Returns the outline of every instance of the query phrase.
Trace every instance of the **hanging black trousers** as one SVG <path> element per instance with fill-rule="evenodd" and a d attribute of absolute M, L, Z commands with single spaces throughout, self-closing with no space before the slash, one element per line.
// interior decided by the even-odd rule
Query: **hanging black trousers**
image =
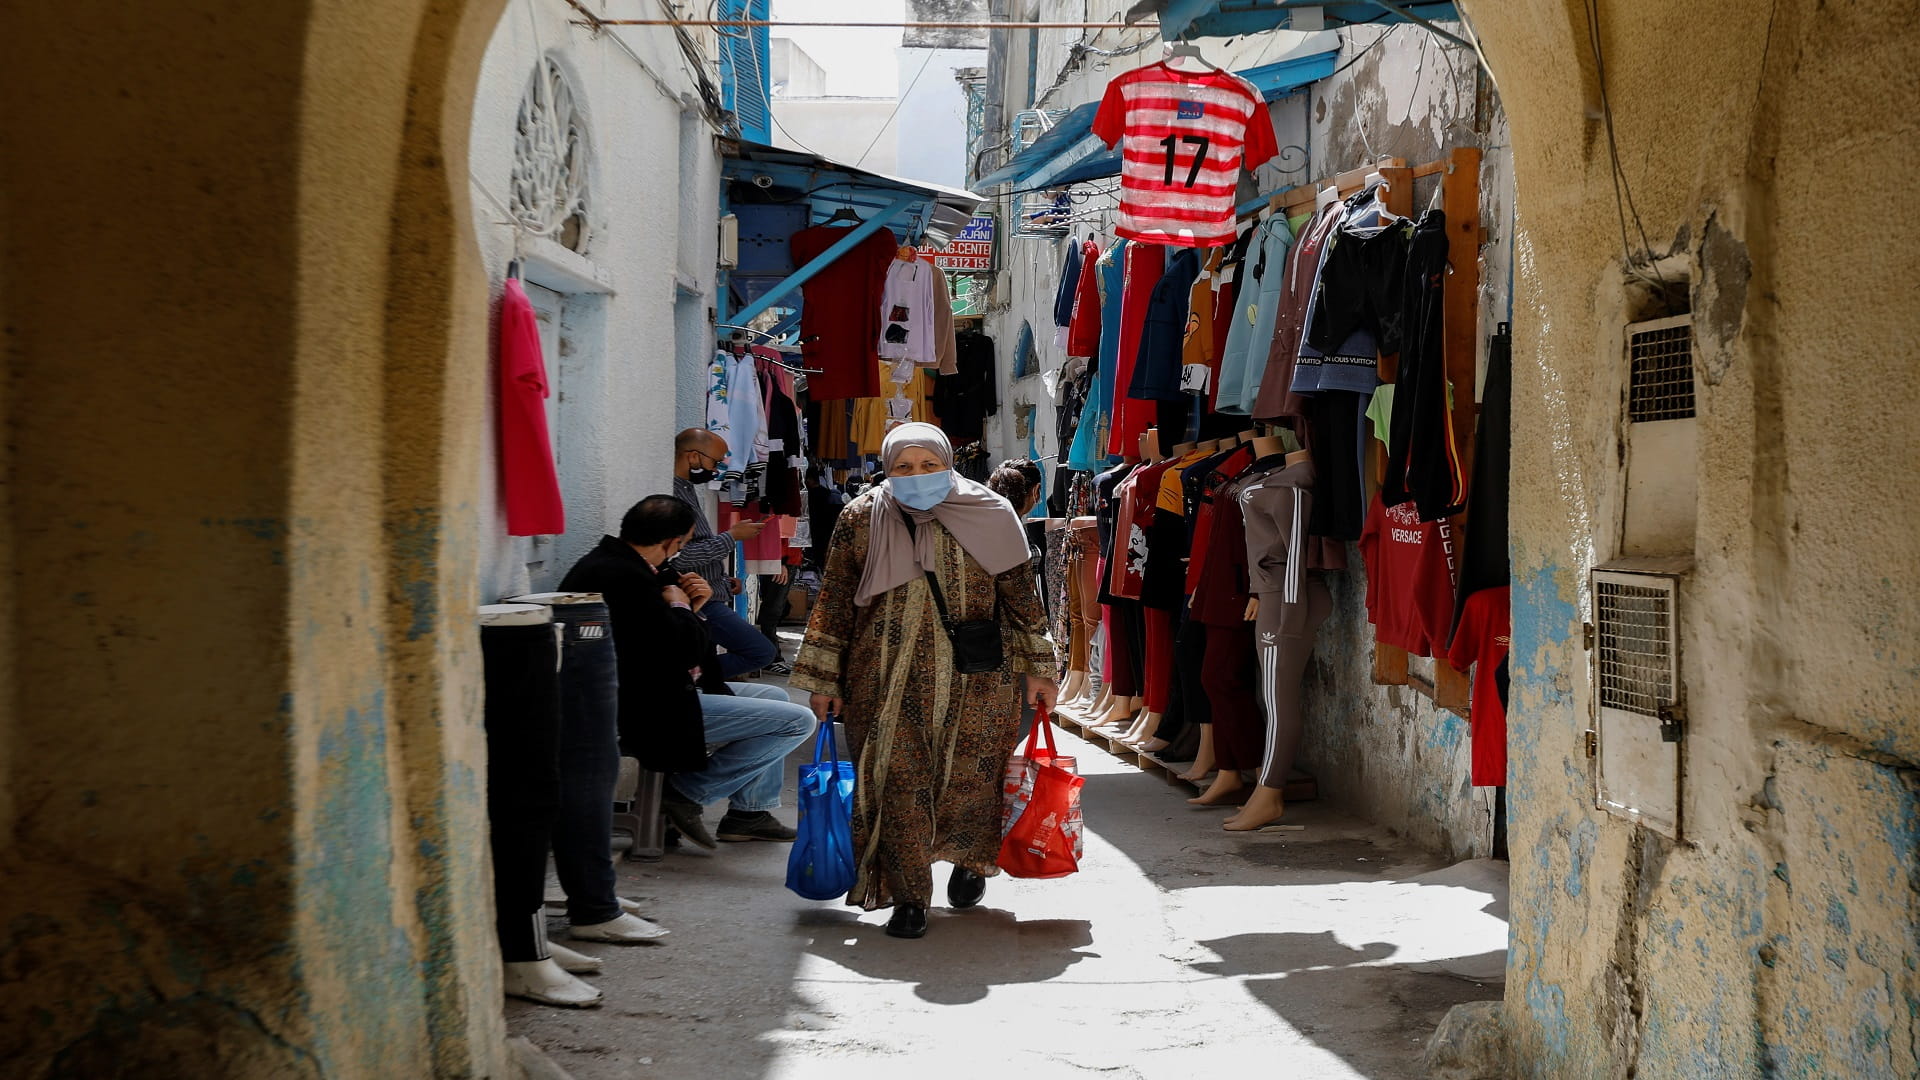
<path fill-rule="evenodd" d="M 604 603 L 555 604 L 555 620 L 565 634 L 559 676 L 561 699 L 559 754 L 561 781 L 560 811 L 552 835 L 556 871 L 567 898 L 569 922 L 576 926 L 595 925 L 617 919 L 622 912 L 615 890 L 616 875 L 611 852 L 614 795 L 620 768 L 617 661 L 608 609 Z"/>
<path fill-rule="evenodd" d="M 488 748 L 487 794 L 498 938 L 505 962 L 529 962 L 548 958 L 542 917 L 549 839 L 559 804 L 558 746 L 560 707 L 557 640 L 553 623 L 539 625 L 483 627 L 481 633 L 485 686 L 484 724 Z"/>

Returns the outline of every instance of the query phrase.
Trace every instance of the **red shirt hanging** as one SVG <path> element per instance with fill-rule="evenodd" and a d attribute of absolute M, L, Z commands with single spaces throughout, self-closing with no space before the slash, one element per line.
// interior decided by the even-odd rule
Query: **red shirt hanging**
<path fill-rule="evenodd" d="M 1454 551 L 1451 525 L 1448 521 L 1422 522 L 1412 503 L 1388 508 L 1376 493 L 1359 542 L 1367 573 L 1367 608 L 1379 642 L 1400 647 L 1419 657 L 1444 654 L 1452 619 Z"/>
<path fill-rule="evenodd" d="M 1471 783 L 1475 786 L 1504 786 L 1506 782 L 1506 712 L 1509 683 L 1507 662 L 1511 643 L 1511 588 L 1506 586 L 1480 590 L 1467 598 L 1449 653 L 1449 660 L 1457 670 L 1475 669 L 1469 711 L 1471 742 Z"/>
<path fill-rule="evenodd" d="M 812 401 L 881 397 L 878 344 L 882 328 L 880 307 L 887 273 L 898 251 L 898 241 L 889 230 L 881 229 L 862 240 L 802 285 L 801 336 L 805 366 L 820 370 L 809 378 L 808 393 Z M 795 266 L 804 266 L 847 235 L 847 227 L 818 225 L 793 233 L 789 243 Z"/>
<path fill-rule="evenodd" d="M 509 277 L 504 285 L 499 322 L 499 389 L 500 471 L 509 535 L 520 536 L 561 534 L 565 528 L 565 516 L 554 460 L 545 403 L 550 391 L 535 312 L 519 281 Z"/>
<path fill-rule="evenodd" d="M 1123 147 L 1122 192 L 1118 235 L 1168 246 L 1209 247 L 1232 241 L 1235 231 L 1235 196 L 1242 167 L 1252 169 L 1278 154 L 1266 103 L 1249 83 L 1227 71 L 1185 72 L 1161 63 L 1131 71 L 1109 83 L 1091 131 L 1109 145 Z"/>

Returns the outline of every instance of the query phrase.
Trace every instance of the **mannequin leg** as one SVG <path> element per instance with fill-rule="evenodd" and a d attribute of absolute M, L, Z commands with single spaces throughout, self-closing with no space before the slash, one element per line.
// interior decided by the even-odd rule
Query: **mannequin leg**
<path fill-rule="evenodd" d="M 1213 717 L 1209 764 L 1223 772 L 1255 768 L 1261 763 L 1264 746 L 1265 718 L 1261 711 L 1255 671 L 1257 666 L 1254 627 L 1244 623 L 1229 627 L 1209 627 L 1201 676 Z M 1189 776 L 1196 780 L 1204 776 L 1198 762 Z"/>
<path fill-rule="evenodd" d="M 1145 710 L 1120 740 L 1132 746 L 1152 737 L 1170 703 L 1174 665 L 1173 632 L 1173 612 L 1147 607 L 1143 611 L 1146 640 L 1144 663 Z"/>
<path fill-rule="evenodd" d="M 1179 618 L 1173 648 L 1173 691 L 1169 714 L 1164 715 L 1160 728 L 1139 746 L 1146 753 L 1160 754 L 1177 742 L 1190 744 L 1194 728 L 1210 726 L 1211 712 L 1200 678 L 1205 652 L 1206 626 L 1196 620 L 1184 616 Z"/>
<path fill-rule="evenodd" d="M 1107 710 L 1096 721 L 1096 726 L 1115 728 L 1117 733 L 1129 730 L 1134 720 L 1135 715 L 1140 709 L 1143 703 L 1142 699 L 1136 697 L 1115 695 L 1111 700 Z"/>
<path fill-rule="evenodd" d="M 1200 726 L 1198 751 L 1191 767 L 1186 772 L 1179 774 L 1178 779 L 1192 783 L 1197 783 L 1206 778 L 1207 774 L 1213 771 L 1214 757 L 1213 743 L 1214 735 L 1214 725 L 1210 723 Z"/>
<path fill-rule="evenodd" d="M 1243 797 L 1247 784 L 1238 770 L 1222 768 L 1216 775 L 1206 790 L 1199 795 L 1188 800 L 1191 805 L 1202 806 L 1231 805 L 1239 802 Z"/>
<path fill-rule="evenodd" d="M 1139 671 L 1138 602 L 1119 600 L 1108 606 L 1107 634 L 1108 652 L 1112 662 L 1112 673 L 1109 682 L 1112 695 L 1107 708 L 1099 713 L 1095 721 L 1096 726 L 1109 726 L 1121 722 L 1130 723 L 1139 706 L 1137 696 L 1140 692 Z"/>
<path fill-rule="evenodd" d="M 1136 748 L 1153 737 L 1161 722 L 1162 714 L 1149 708 L 1141 713 L 1127 733 L 1120 737 L 1119 741 Z"/>
<path fill-rule="evenodd" d="M 1072 702 L 1076 701 L 1085 694 L 1088 684 L 1088 676 L 1086 672 L 1081 670 L 1069 670 L 1066 680 L 1060 689 L 1060 699 L 1062 703 Z"/>
<path fill-rule="evenodd" d="M 1306 710 L 1301 700 L 1307 690 L 1302 686 L 1313 651 L 1313 633 L 1333 606 L 1324 583 L 1313 577 L 1300 604 L 1305 606 L 1306 636 L 1277 636 L 1274 644 L 1260 644 L 1261 687 L 1267 701 L 1267 746 L 1260 768 L 1260 784 L 1236 815 L 1220 826 L 1229 832 L 1251 832 L 1286 816 L 1286 776 L 1294 771 L 1294 759 L 1306 730 Z M 1265 640 L 1267 609 L 1283 607 L 1275 595 L 1260 601 L 1261 640 Z M 1273 630 L 1277 635 L 1282 626 L 1274 625 Z"/>

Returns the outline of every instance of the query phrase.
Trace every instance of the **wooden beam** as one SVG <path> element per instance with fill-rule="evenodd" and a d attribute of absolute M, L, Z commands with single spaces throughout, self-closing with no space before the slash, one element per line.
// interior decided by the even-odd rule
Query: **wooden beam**
<path fill-rule="evenodd" d="M 1409 681 L 1408 668 L 1408 655 L 1403 648 L 1375 641 L 1373 683 L 1380 685 L 1407 685 Z"/>
<path fill-rule="evenodd" d="M 1443 355 L 1452 398 L 1450 414 L 1453 444 L 1464 477 L 1472 476 L 1479 343 L 1482 338 L 1479 321 L 1481 217 L 1479 181 L 1482 153 L 1478 147 L 1456 147 L 1449 152 L 1441 182 L 1442 207 L 1446 217 L 1451 271 L 1445 279 L 1443 297 Z M 1443 658 L 1435 660 L 1435 705 L 1467 715 L 1472 682 Z M 1465 536 L 1465 513 L 1452 520 L 1452 532 L 1457 542 Z M 1457 555 L 1452 560 L 1457 591 L 1461 566 Z"/>

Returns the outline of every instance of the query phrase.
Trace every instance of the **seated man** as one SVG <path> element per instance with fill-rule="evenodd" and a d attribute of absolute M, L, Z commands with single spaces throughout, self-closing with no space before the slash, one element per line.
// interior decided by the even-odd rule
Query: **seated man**
<path fill-rule="evenodd" d="M 675 495 L 653 495 L 633 506 L 623 518 L 619 537 L 607 536 L 567 573 L 560 590 L 602 593 L 609 608 L 618 663 L 621 750 L 651 770 L 670 773 L 663 808 L 670 822 L 689 839 L 709 849 L 717 845 L 700 817 L 705 804 L 724 798 L 731 804 L 718 829 L 719 840 L 793 841 L 796 833 L 769 812 L 779 805 L 786 755 L 812 735 L 816 724 L 810 708 L 792 702 L 782 688 L 723 682 L 706 626 L 696 613 L 713 598 L 712 586 L 695 574 L 666 575 L 661 569 L 693 538 L 695 511 Z"/>
<path fill-rule="evenodd" d="M 675 437 L 673 494 L 693 509 L 695 523 L 693 537 L 675 563 L 679 570 L 698 576 L 725 594 L 740 592 L 739 580 L 727 574 L 737 541 L 755 540 L 766 526 L 764 522 L 738 521 L 722 534 L 713 532 L 696 493 L 696 485 L 709 483 L 729 449 L 725 439 L 703 428 L 688 428 Z M 702 609 L 700 616 L 713 643 L 727 652 L 719 658 L 718 675 L 731 679 L 760 670 L 778 662 L 777 648 L 759 629 L 736 613 L 723 595 L 720 601 Z"/>

